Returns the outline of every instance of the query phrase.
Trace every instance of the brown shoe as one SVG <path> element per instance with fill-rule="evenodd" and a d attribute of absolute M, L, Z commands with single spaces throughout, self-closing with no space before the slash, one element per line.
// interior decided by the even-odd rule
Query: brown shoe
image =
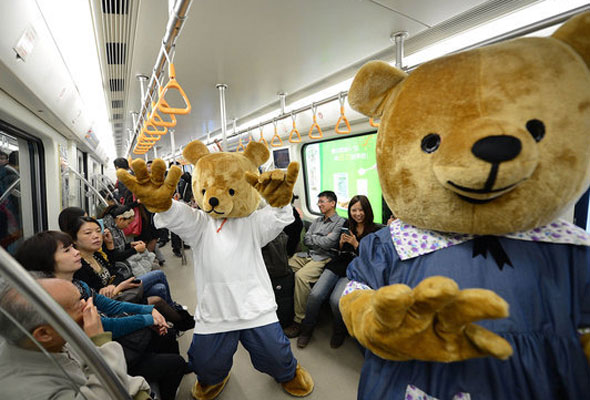
<path fill-rule="evenodd" d="M 291 395 L 297 397 L 304 397 L 308 395 L 313 391 L 314 385 L 313 379 L 312 379 L 310 374 L 298 364 L 296 368 L 296 372 L 293 379 L 287 382 L 281 383 L 281 385 L 286 392 Z"/>
<path fill-rule="evenodd" d="M 330 347 L 336 349 L 334 348 L 339 348 L 344 342 L 346 337 L 346 333 L 334 333 L 331 338 L 330 343 Z"/>
<path fill-rule="evenodd" d="M 199 400 L 212 400 L 216 398 L 223 390 L 229 378 L 230 374 L 228 374 L 226 378 L 221 382 L 217 384 L 213 385 L 202 385 L 197 381 L 194 385 L 192 389 L 192 395 L 194 399 Z"/>
<path fill-rule="evenodd" d="M 294 338 L 299 336 L 301 332 L 301 324 L 296 322 L 293 322 L 290 326 L 284 329 L 284 331 L 285 335 L 289 338 Z"/>

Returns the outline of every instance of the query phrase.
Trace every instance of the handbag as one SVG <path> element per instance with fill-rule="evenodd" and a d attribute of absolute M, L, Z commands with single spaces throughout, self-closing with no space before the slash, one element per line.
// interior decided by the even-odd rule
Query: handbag
<path fill-rule="evenodd" d="M 141 234 L 142 228 L 142 221 L 141 214 L 139 208 L 140 207 L 136 207 L 133 209 L 135 214 L 134 215 L 132 222 L 124 229 L 123 228 L 123 233 L 127 236 L 137 236 Z"/>
<path fill-rule="evenodd" d="M 121 301 L 129 302 L 139 304 L 144 304 L 143 293 L 143 283 L 138 286 L 139 287 L 131 288 L 127 289 L 119 293 L 113 297 L 114 300 Z"/>
<path fill-rule="evenodd" d="M 128 368 L 132 367 L 139 361 L 140 361 L 153 338 L 154 332 L 149 328 L 146 327 L 115 339 L 114 340 L 121 344 L 123 348 L 124 355 Z"/>

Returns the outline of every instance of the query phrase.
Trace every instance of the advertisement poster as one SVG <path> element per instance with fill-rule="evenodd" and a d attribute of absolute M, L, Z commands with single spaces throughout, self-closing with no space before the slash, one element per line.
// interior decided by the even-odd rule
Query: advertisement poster
<path fill-rule="evenodd" d="M 382 216 L 382 209 L 381 190 L 377 174 L 375 149 L 376 143 L 376 134 L 371 134 L 305 145 L 305 167 L 309 204 L 311 211 L 319 213 L 316 202 L 318 194 L 325 190 L 331 190 L 335 192 L 338 199 L 336 208 L 339 215 L 347 218 L 347 213 L 349 201 L 355 195 L 362 194 L 368 197 L 373 209 L 375 222 L 381 222 Z"/>

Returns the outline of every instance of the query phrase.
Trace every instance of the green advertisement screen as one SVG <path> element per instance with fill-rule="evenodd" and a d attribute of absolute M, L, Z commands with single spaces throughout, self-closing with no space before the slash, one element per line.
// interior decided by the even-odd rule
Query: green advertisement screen
<path fill-rule="evenodd" d="M 338 200 L 336 208 L 338 214 L 346 218 L 349 201 L 354 195 L 361 194 L 367 196 L 374 212 L 375 222 L 380 223 L 382 219 L 382 194 L 377 172 L 375 151 L 377 134 L 371 134 L 308 144 L 304 146 L 304 156 L 308 208 L 315 213 L 320 213 L 316 203 L 317 195 L 324 190 L 331 190 L 335 192 Z"/>

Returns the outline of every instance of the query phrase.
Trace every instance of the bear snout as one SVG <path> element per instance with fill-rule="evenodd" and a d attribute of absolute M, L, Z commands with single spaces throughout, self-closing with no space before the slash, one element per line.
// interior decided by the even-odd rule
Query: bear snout
<path fill-rule="evenodd" d="M 478 158 L 493 164 L 495 164 L 511 160 L 517 157 L 520 153 L 522 149 L 522 145 L 520 140 L 514 136 L 502 135 L 484 137 L 476 142 L 472 147 L 471 152 Z"/>

